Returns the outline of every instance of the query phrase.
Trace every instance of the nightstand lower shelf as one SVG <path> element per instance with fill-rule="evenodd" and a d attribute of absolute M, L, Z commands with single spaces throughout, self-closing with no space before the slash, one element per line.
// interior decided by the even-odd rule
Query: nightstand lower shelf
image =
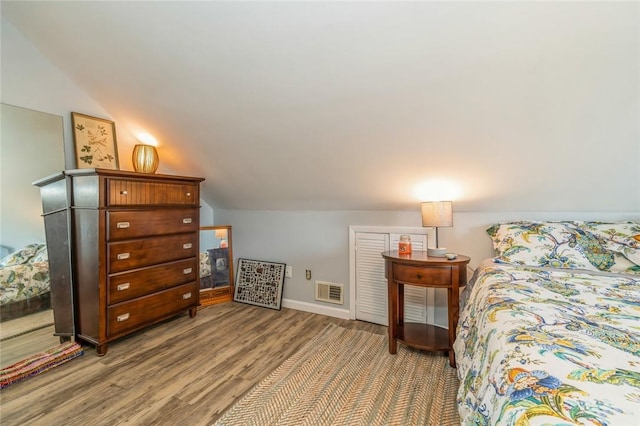
<path fill-rule="evenodd" d="M 401 342 L 409 346 L 420 349 L 432 351 L 449 351 L 451 347 L 449 341 L 449 333 L 447 329 L 428 324 L 412 323 L 397 324 L 396 335 L 396 339 Z"/>

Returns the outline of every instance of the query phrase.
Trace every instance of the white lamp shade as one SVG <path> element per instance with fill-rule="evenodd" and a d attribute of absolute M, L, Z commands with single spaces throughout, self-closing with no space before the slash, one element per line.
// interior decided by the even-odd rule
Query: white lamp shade
<path fill-rule="evenodd" d="M 452 211 L 452 201 L 439 201 L 437 202 L 424 202 L 421 204 L 422 222 L 422 227 L 449 227 L 453 226 Z"/>

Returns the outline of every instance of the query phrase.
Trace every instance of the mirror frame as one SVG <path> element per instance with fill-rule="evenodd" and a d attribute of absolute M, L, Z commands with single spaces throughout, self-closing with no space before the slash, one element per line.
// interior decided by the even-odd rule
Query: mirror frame
<path fill-rule="evenodd" d="M 219 225 L 217 226 L 204 226 L 200 227 L 200 253 L 211 248 L 207 247 L 203 247 L 202 240 L 202 233 L 205 232 L 226 231 L 226 236 L 228 252 L 228 260 L 227 258 L 229 286 L 227 286 L 208 288 L 200 288 L 200 307 L 210 306 L 211 305 L 233 301 L 234 291 L 234 277 L 233 262 L 232 239 L 232 227 L 229 225 Z M 201 279 L 200 275 L 201 271 L 199 271 L 199 280 Z M 221 248 L 219 247 L 211 247 L 214 248 Z M 214 265 L 212 265 L 213 270 Z M 212 274 L 214 273 L 212 269 Z"/>

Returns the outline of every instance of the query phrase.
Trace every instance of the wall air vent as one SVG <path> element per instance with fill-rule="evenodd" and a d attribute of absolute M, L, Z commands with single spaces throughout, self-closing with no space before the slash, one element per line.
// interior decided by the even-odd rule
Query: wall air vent
<path fill-rule="evenodd" d="M 321 281 L 316 281 L 315 298 L 316 300 L 328 302 L 338 304 L 343 304 L 343 284 Z"/>

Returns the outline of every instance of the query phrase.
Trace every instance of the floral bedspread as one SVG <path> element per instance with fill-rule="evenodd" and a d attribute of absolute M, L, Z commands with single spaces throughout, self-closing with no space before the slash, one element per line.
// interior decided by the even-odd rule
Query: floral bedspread
<path fill-rule="evenodd" d="M 199 256 L 199 269 L 200 277 L 207 277 L 211 275 L 211 266 L 210 257 L 208 253 L 206 252 L 201 252 Z"/>
<path fill-rule="evenodd" d="M 22 249 L 0 260 L 0 307 L 10 303 L 28 299 L 50 291 L 50 284 L 47 252 L 44 244 L 31 244 L 26 246 Z"/>
<path fill-rule="evenodd" d="M 458 394 L 458 403 L 462 424 L 499 425 L 640 425 L 640 276 L 600 272 L 555 269 L 484 262 L 463 294 L 461 314 L 454 346 L 461 384 Z"/>

